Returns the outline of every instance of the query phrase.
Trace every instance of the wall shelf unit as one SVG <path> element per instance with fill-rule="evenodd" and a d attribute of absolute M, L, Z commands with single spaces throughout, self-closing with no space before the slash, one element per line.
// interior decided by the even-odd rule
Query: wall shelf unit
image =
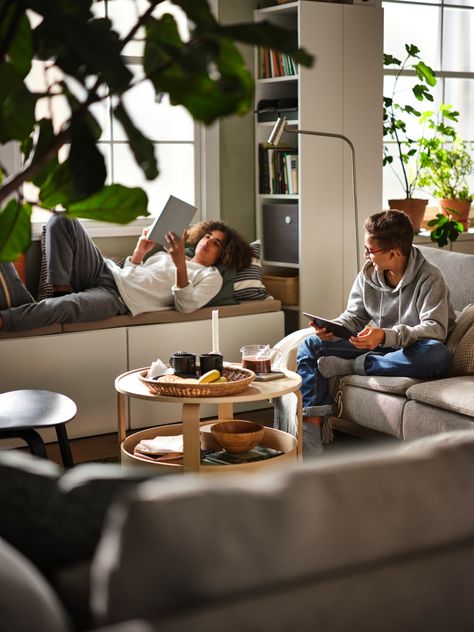
<path fill-rule="evenodd" d="M 275 121 L 281 108 L 294 129 L 343 134 L 352 140 L 356 150 L 359 211 L 358 223 L 362 252 L 363 224 L 366 216 L 382 208 L 382 136 L 383 52 L 383 12 L 382 8 L 302 0 L 255 10 L 255 21 L 266 20 L 298 32 L 299 43 L 316 57 L 312 68 L 297 67 L 297 75 L 261 79 L 261 56 L 255 51 L 256 95 L 255 99 L 256 225 L 258 237 L 262 240 L 264 270 L 269 275 L 299 276 L 299 304 L 287 306 L 287 332 L 308 324 L 302 310 L 333 318 L 342 311 L 361 261 L 356 261 L 351 158 L 349 148 L 341 140 L 285 133 L 281 144 L 297 155 L 297 193 L 285 194 L 268 192 L 268 181 L 272 174 L 274 178 L 291 178 L 290 158 L 268 154 L 265 145 L 274 122 L 268 112 L 275 103 Z M 290 236 L 289 259 L 267 255 L 286 242 L 285 229 L 294 236 L 296 226 L 296 239 Z M 261 173 L 263 169 L 270 170 L 270 176 Z M 277 220 L 272 221 L 272 207 Z"/>

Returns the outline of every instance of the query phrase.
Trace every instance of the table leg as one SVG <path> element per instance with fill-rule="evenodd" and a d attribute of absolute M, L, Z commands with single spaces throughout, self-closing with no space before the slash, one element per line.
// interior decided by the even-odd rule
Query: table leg
<path fill-rule="evenodd" d="M 121 393 L 117 393 L 117 408 L 118 430 L 118 437 L 119 447 L 123 441 L 124 441 L 126 437 L 126 433 L 125 406 L 125 396 Z"/>
<path fill-rule="evenodd" d="M 61 455 L 64 467 L 66 468 L 70 468 L 74 466 L 74 463 L 71 451 L 66 428 L 64 424 L 58 424 L 56 427 L 56 432 Z"/>
<path fill-rule="evenodd" d="M 222 404 L 218 404 L 218 418 L 219 420 L 224 419 L 233 419 L 233 403 L 220 403 Z"/>
<path fill-rule="evenodd" d="M 297 398 L 297 455 L 299 460 L 303 459 L 302 438 L 302 430 L 303 426 L 302 417 L 302 396 L 300 390 L 296 390 L 295 394 Z"/>
<path fill-rule="evenodd" d="M 183 467 L 184 471 L 198 471 L 200 464 L 200 435 L 199 414 L 200 404 L 192 404 L 188 403 L 183 405 L 182 411 L 183 423 Z"/>

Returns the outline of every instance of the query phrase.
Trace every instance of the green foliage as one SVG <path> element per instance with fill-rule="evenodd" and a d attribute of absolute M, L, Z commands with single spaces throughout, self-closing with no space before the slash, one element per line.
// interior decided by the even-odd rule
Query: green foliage
<path fill-rule="evenodd" d="M 415 120 L 423 123 L 423 113 L 411 105 L 398 102 L 398 83 L 400 78 L 406 70 L 414 70 L 416 77 L 411 92 L 419 102 L 434 100 L 430 89 L 436 85 L 436 79 L 433 70 L 422 61 L 419 56 L 419 49 L 414 45 L 405 44 L 406 58 L 402 61 L 388 54 L 384 54 L 384 66 L 397 68 L 392 92 L 390 96 L 383 96 L 383 130 L 384 138 L 395 142 L 397 153 L 396 158 L 401 169 L 401 177 L 396 174 L 407 198 L 411 198 L 418 184 L 420 166 L 419 161 L 419 147 L 418 140 L 413 138 L 409 135 L 407 127 L 410 121 Z M 383 165 L 393 165 L 394 157 L 390 154 L 388 146 L 384 145 Z M 409 167 L 413 167 L 413 173 L 409 175 Z"/>
<path fill-rule="evenodd" d="M 254 82 L 235 43 L 267 46 L 290 54 L 297 63 L 307 66 L 312 64 L 312 57 L 298 47 L 296 33 L 265 22 L 225 26 L 218 24 L 206 0 L 173 0 L 174 4 L 182 8 L 190 21 L 190 36 L 186 42 L 181 39 L 174 17 L 167 13 L 156 19 L 151 13 L 163 0 L 148 0 L 126 36 L 120 37 L 108 19 L 95 17 L 92 6 L 95 0 L 0 0 L 0 143 L 19 142 L 25 163 L 14 173 L 7 173 L 5 166 L 0 164 L 0 260 L 11 260 L 26 250 L 29 244 L 31 205 L 23 198 L 22 185 L 29 181 L 39 187 L 40 205 L 49 210 L 61 207 L 71 216 L 126 223 L 141 215 L 147 215 L 147 197 L 142 190 L 119 185 L 105 186 L 106 166 L 96 144 L 102 130 L 90 111 L 91 106 L 110 96 L 114 101 L 114 117 L 122 124 L 137 163 L 149 181 L 159 175 L 153 144 L 138 128 L 123 102 L 123 95 L 132 87 L 133 78 L 122 57 L 123 48 L 140 30 L 145 32 L 143 75 L 152 82 L 157 96 L 167 92 L 171 103 L 184 106 L 196 120 L 208 125 L 223 116 L 248 112 L 253 106 Z M 60 130 L 55 130 L 49 118 L 35 119 L 35 107 L 39 98 L 51 98 L 53 94 L 65 95 L 70 109 L 69 117 Z M 33 59 L 46 60 L 63 79 L 50 84 L 43 94 L 32 93 L 25 81 Z M 64 145 L 70 146 L 67 158 L 61 161 L 57 155 Z M 36 14 L 38 20 L 33 27 L 28 18 L 29 10 Z M 72 93 L 72 84 L 81 87 Z"/>
<path fill-rule="evenodd" d="M 437 114 L 428 113 L 425 119 L 428 126 L 434 132 L 432 137 L 420 139 L 421 148 L 420 159 L 421 168 L 418 186 L 427 188 L 434 197 L 444 199 L 459 199 L 472 201 L 472 194 L 469 189 L 466 178 L 473 172 L 474 164 L 468 149 L 472 149 L 472 143 L 464 142 L 453 127 L 445 123 L 445 120 L 458 121 L 459 112 L 453 111 L 451 105 L 442 104 Z"/>
<path fill-rule="evenodd" d="M 439 245 L 439 247 L 444 247 L 451 241 L 455 241 L 459 235 L 464 231 L 463 224 L 455 219 L 451 213 L 458 214 L 454 209 L 448 209 L 451 214 L 438 213 L 435 219 L 433 219 L 428 222 L 428 226 L 432 229 L 430 235 L 431 240 Z"/>

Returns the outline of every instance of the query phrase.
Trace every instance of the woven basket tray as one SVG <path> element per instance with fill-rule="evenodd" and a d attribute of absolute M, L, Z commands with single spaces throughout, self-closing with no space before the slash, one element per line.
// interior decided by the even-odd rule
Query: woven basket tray
<path fill-rule="evenodd" d="M 229 381 L 222 383 L 218 383 L 200 384 L 196 382 L 190 382 L 183 379 L 181 381 L 165 382 L 148 378 L 148 369 L 144 370 L 139 373 L 139 379 L 147 386 L 151 393 L 164 396 L 181 397 L 216 397 L 234 395 L 244 391 L 255 378 L 255 373 L 250 370 L 242 368 L 224 368 L 222 375 Z"/>

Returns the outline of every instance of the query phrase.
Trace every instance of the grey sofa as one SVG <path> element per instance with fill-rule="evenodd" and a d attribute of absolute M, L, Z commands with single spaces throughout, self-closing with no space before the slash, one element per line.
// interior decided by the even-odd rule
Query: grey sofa
<path fill-rule="evenodd" d="M 405 378 L 372 377 L 351 375 L 333 381 L 334 395 L 337 405 L 337 418 L 333 419 L 333 425 L 351 433 L 366 435 L 374 431 L 400 439 L 412 439 L 449 430 L 474 429 L 474 374 L 469 374 L 428 381 Z M 447 281 L 455 309 L 459 314 L 466 306 L 474 303 L 474 255 L 462 254 L 429 247 L 419 247 L 425 257 L 441 269 Z M 283 351 L 287 368 L 296 369 L 296 350 L 303 337 L 313 332 L 311 327 L 289 335 L 276 346 Z M 474 347 L 474 331 L 470 337 Z M 472 359 L 470 371 L 474 373 Z M 474 307 L 470 318 L 474 319 Z M 474 357 L 474 348 L 469 354 Z"/>
<path fill-rule="evenodd" d="M 98 629 L 110 632 L 206 632 L 223 629 L 232 632 L 271 630 L 277 632 L 314 630 L 364 632 L 471 631 L 474 627 L 472 596 L 474 588 L 474 431 L 458 431 L 362 452 L 321 459 L 238 477 L 187 475 L 140 480 L 135 470 L 110 466 L 79 466 L 63 474 L 55 465 L 30 456 L 0 452 L 0 537 L 0 631 L 14 632 L 68 632 L 74 629 Z"/>

